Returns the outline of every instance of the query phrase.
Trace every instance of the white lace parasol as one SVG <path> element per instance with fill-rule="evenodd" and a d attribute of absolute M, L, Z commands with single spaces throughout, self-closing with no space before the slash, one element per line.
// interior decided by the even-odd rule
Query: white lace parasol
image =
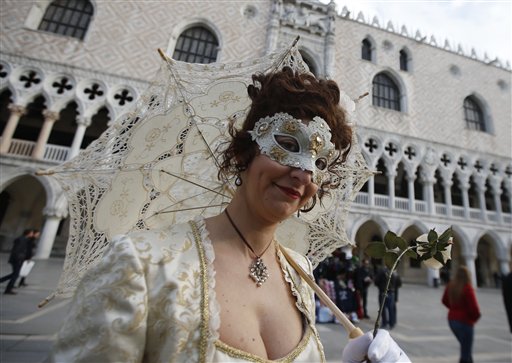
<path fill-rule="evenodd" d="M 67 296 L 73 292 L 84 273 L 98 261 L 113 236 L 137 229 L 155 228 L 189 220 L 199 214 L 207 217 L 220 213 L 230 200 L 234 189 L 233 179 L 218 180 L 217 157 L 230 137 L 227 131 L 229 122 L 242 123 L 250 105 L 247 89 L 253 74 L 269 72 L 287 66 L 300 72 L 309 72 L 295 45 L 283 51 L 249 61 L 225 64 L 189 64 L 166 58 L 151 85 L 138 101 L 134 111 L 113 123 L 105 133 L 75 158 L 47 172 L 59 181 L 67 194 L 70 207 L 71 225 L 63 271 L 56 292 L 46 300 L 58 295 Z M 317 204 L 314 210 L 299 217 L 291 217 L 279 226 L 277 237 L 281 243 L 307 255 L 315 266 L 335 249 L 350 243 L 343 228 L 350 203 L 371 174 L 360 152 L 354 135 L 353 146 L 347 162 L 342 168 L 344 177 L 340 188 Z M 345 95 L 342 102 L 349 113 L 354 111 L 354 103 Z"/>

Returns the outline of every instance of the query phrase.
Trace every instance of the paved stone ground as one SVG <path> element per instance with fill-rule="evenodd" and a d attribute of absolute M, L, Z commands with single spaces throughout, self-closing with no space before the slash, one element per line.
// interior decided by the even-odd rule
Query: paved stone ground
<path fill-rule="evenodd" d="M 62 265 L 62 259 L 51 259 L 37 262 L 31 274 L 27 279 L 28 287 L 17 289 L 18 295 L 0 295 L 0 363 L 39 363 L 45 361 L 56 333 L 65 316 L 68 300 L 55 300 L 42 309 L 37 309 L 37 304 L 48 296 L 57 283 Z M 448 327 L 446 319 L 446 310 L 440 302 L 442 290 L 419 285 L 404 284 L 400 292 L 400 301 L 398 307 L 398 324 L 391 332 L 393 337 L 415 363 L 458 363 L 458 344 Z M 512 363 L 512 336 L 508 327 L 501 294 L 498 289 L 478 289 L 477 295 L 482 311 L 482 317 L 475 327 L 474 361 L 480 363 Z M 319 324 L 319 330 L 329 362 L 339 362 L 342 350 L 347 340 L 347 335 L 341 326 L 336 324 Z M 377 291 L 372 287 L 369 292 L 369 313 L 373 318 L 377 315 Z M 6 254 L 0 254 L 0 272 L 2 276 L 10 272 Z M 359 325 L 364 332 L 372 329 L 374 320 L 362 320 Z M 2 291 L 5 287 L 5 282 L 1 287 Z"/>
<path fill-rule="evenodd" d="M 414 363 L 457 363 L 459 358 L 459 345 L 448 326 L 447 317 L 447 310 L 440 301 L 443 293 L 443 288 L 436 289 L 420 285 L 405 284 L 400 290 L 400 300 L 398 304 L 398 323 L 390 333 Z M 480 363 L 512 363 L 512 336 L 510 332 L 500 289 L 477 289 L 477 296 L 483 316 L 475 326 L 475 334 L 473 350 L 473 361 Z M 340 324 L 320 324 L 319 329 L 322 340 L 324 342 L 327 359 L 331 362 L 339 361 L 340 354 L 347 341 L 347 335 Z M 372 288 L 369 292 L 369 314 L 371 318 L 375 318 L 378 310 L 377 301 L 377 288 Z M 374 319 L 360 321 L 358 325 L 365 332 L 373 329 Z"/>

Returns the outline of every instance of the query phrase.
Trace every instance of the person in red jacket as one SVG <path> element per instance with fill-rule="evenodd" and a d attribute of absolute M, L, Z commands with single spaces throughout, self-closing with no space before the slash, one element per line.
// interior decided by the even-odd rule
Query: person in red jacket
<path fill-rule="evenodd" d="M 474 325 L 481 316 L 479 307 L 474 290 L 471 284 L 471 279 L 469 271 L 466 266 L 460 266 L 456 272 L 453 278 L 446 287 L 442 299 L 442 303 L 449 309 L 448 318 L 450 328 L 456 337 L 460 344 L 460 358 L 459 363 L 472 363 L 472 350 L 474 331 Z"/>

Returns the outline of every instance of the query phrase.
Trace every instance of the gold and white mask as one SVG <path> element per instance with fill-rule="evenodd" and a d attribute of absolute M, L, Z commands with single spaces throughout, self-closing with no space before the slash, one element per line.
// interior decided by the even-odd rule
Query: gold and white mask
<path fill-rule="evenodd" d="M 261 153 L 266 155 L 271 159 L 283 165 L 289 166 L 313 172 L 312 179 L 315 184 L 319 185 L 324 181 L 328 181 L 330 177 L 327 166 L 328 167 L 335 155 L 335 147 L 331 141 L 331 134 L 330 129 L 326 121 L 316 115 L 307 125 L 301 121 L 286 113 L 276 113 L 275 115 L 262 118 L 256 122 L 253 130 L 248 131 L 252 137 L 252 140 L 258 143 Z"/>

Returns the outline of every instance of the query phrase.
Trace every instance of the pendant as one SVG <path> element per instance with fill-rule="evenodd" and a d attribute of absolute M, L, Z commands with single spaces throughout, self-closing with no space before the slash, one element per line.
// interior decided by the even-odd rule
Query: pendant
<path fill-rule="evenodd" d="M 268 279 L 269 275 L 267 267 L 264 263 L 262 259 L 259 257 L 250 265 L 250 272 L 249 276 L 254 280 L 257 286 L 258 287 L 262 286 L 263 283 Z"/>

